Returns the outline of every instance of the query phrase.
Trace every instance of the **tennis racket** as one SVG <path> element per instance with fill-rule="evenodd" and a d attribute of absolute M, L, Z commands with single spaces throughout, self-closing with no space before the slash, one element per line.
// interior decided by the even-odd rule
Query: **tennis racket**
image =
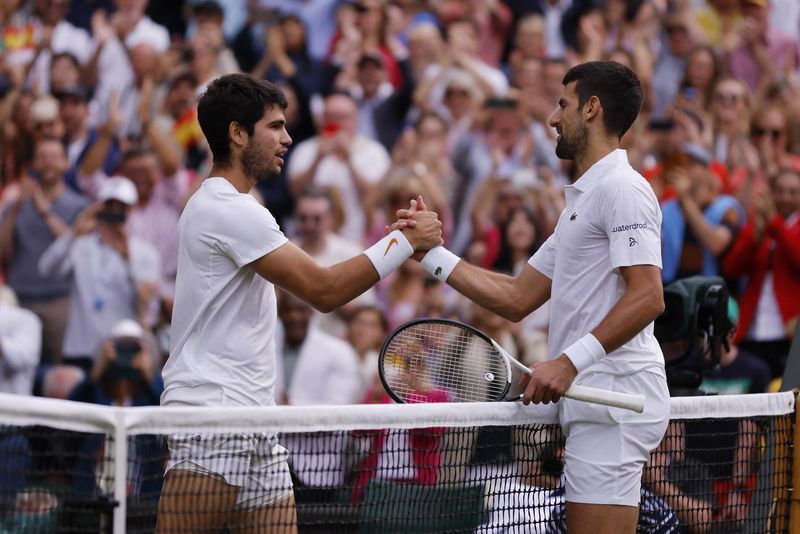
<path fill-rule="evenodd" d="M 446 402 L 485 402 L 521 399 L 524 388 L 519 385 L 520 373 L 532 375 L 531 370 L 520 363 L 484 333 L 466 324 L 446 319 L 421 319 L 405 323 L 391 333 L 382 346 L 379 358 L 379 374 L 384 387 L 393 399 L 400 403 Z M 563 396 L 571 399 L 627 409 L 641 413 L 644 408 L 644 396 L 621 393 L 573 384 Z"/>

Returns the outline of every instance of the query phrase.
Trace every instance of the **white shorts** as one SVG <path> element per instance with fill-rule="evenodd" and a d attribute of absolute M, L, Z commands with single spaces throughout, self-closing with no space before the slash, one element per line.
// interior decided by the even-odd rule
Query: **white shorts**
<path fill-rule="evenodd" d="M 170 455 L 166 470 L 181 469 L 221 480 L 240 489 L 235 507 L 250 509 L 270 506 L 287 498 L 293 493 L 293 486 L 287 461 L 289 453 L 282 446 L 278 445 L 275 437 L 262 434 L 239 434 L 223 436 L 222 435 L 171 435 L 168 440 Z"/>
<path fill-rule="evenodd" d="M 670 406 L 669 393 L 665 378 L 656 372 L 643 371 L 632 375 L 620 376 L 592 373 L 580 377 L 575 383 L 626 393 L 642 393 L 645 397 L 645 409 L 641 415 L 632 411 L 565 399 L 559 401 L 559 418 L 566 438 L 564 480 L 566 501 L 576 503 L 639 506 L 642 470 L 652 451 L 658 446 L 665 433 L 669 420 Z"/>
<path fill-rule="evenodd" d="M 288 451 L 279 444 L 275 434 L 250 433 L 246 434 L 173 434 L 168 439 L 170 456 L 165 470 L 180 469 L 217 479 L 240 488 L 236 504 L 237 508 L 251 509 L 271 506 L 293 494 L 293 486 L 288 465 Z M 220 386 L 210 386 L 195 388 L 193 394 L 200 393 L 201 405 L 217 406 L 229 405 Z M 165 404 L 171 406 L 197 406 L 194 402 L 173 401 Z"/>

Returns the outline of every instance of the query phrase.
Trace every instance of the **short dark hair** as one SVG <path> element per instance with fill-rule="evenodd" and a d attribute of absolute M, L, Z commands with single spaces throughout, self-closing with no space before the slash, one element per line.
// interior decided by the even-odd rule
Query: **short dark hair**
<path fill-rule="evenodd" d="M 264 115 L 266 109 L 277 105 L 282 109 L 287 109 L 287 101 L 283 93 L 276 85 L 247 74 L 236 73 L 223 76 L 213 81 L 199 99 L 198 108 L 198 120 L 204 134 L 208 141 L 215 163 L 223 165 L 229 164 L 231 155 L 228 129 L 231 122 L 238 122 L 251 136 L 254 131 L 254 126 Z"/>
<path fill-rule="evenodd" d="M 137 144 L 125 151 L 119 159 L 115 172 L 119 172 L 125 164 L 134 159 L 147 156 L 155 157 L 160 165 L 160 161 L 156 152 L 152 149 L 141 144 Z"/>
<path fill-rule="evenodd" d="M 216 17 L 222 19 L 224 18 L 224 11 L 220 4 L 212 0 L 205 0 L 194 6 L 193 11 L 196 17 L 197 16 Z"/>
<path fill-rule="evenodd" d="M 565 86 L 575 80 L 579 109 L 585 104 L 591 96 L 597 96 L 603 108 L 603 124 L 608 133 L 614 134 L 621 138 L 637 118 L 642 106 L 644 95 L 640 81 L 633 71 L 620 63 L 612 61 L 591 61 L 574 66 L 565 75 L 562 82 Z"/>
<path fill-rule="evenodd" d="M 316 186 L 312 186 L 303 190 L 298 196 L 296 206 L 298 205 L 302 199 L 325 199 L 328 203 L 328 210 L 333 213 L 334 209 L 334 201 L 328 189 Z"/>

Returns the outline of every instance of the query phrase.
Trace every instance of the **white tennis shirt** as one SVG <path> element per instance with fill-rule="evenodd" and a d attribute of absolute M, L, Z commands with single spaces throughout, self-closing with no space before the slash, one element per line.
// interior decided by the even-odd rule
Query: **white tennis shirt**
<path fill-rule="evenodd" d="M 208 398 L 220 399 L 210 393 L 222 386 L 222 404 L 254 406 L 274 405 L 276 373 L 275 329 L 277 316 L 274 286 L 256 273 L 248 264 L 286 243 L 287 239 L 268 210 L 262 206 L 250 194 L 241 194 L 225 178 L 209 177 L 189 200 L 179 220 L 178 264 L 172 325 L 170 356 L 162 371 L 165 387 L 161 400 L 162 405 L 174 402 L 201 405 L 211 404 Z"/>
<path fill-rule="evenodd" d="M 644 265 L 662 266 L 660 238 L 662 217 L 659 204 L 648 182 L 629 165 L 626 152 L 618 149 L 597 162 L 573 184 L 565 186 L 566 206 L 559 218 L 555 231 L 529 260 L 531 266 L 552 280 L 548 354 L 549 359 L 557 357 L 574 342 L 594 329 L 623 295 L 627 285 L 617 269 L 621 266 Z M 654 334 L 652 322 L 625 344 L 586 369 L 585 371 L 624 375 L 648 369 L 664 376 L 664 358 Z"/>

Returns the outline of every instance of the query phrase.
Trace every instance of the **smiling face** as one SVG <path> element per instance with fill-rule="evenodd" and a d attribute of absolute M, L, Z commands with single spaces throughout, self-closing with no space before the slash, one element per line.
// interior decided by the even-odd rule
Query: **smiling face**
<path fill-rule="evenodd" d="M 576 89 L 577 82 L 571 82 L 565 86 L 557 108 L 551 117 L 549 123 L 551 127 L 555 128 L 558 135 L 557 139 L 556 154 L 560 159 L 573 160 L 585 151 L 588 137 L 588 129 L 581 116 Z"/>
<path fill-rule="evenodd" d="M 284 164 L 284 157 L 292 141 L 286 129 L 286 120 L 282 109 L 276 105 L 266 109 L 262 118 L 254 124 L 253 132 L 240 155 L 241 166 L 247 176 L 257 181 L 267 180 L 280 174 Z"/>

